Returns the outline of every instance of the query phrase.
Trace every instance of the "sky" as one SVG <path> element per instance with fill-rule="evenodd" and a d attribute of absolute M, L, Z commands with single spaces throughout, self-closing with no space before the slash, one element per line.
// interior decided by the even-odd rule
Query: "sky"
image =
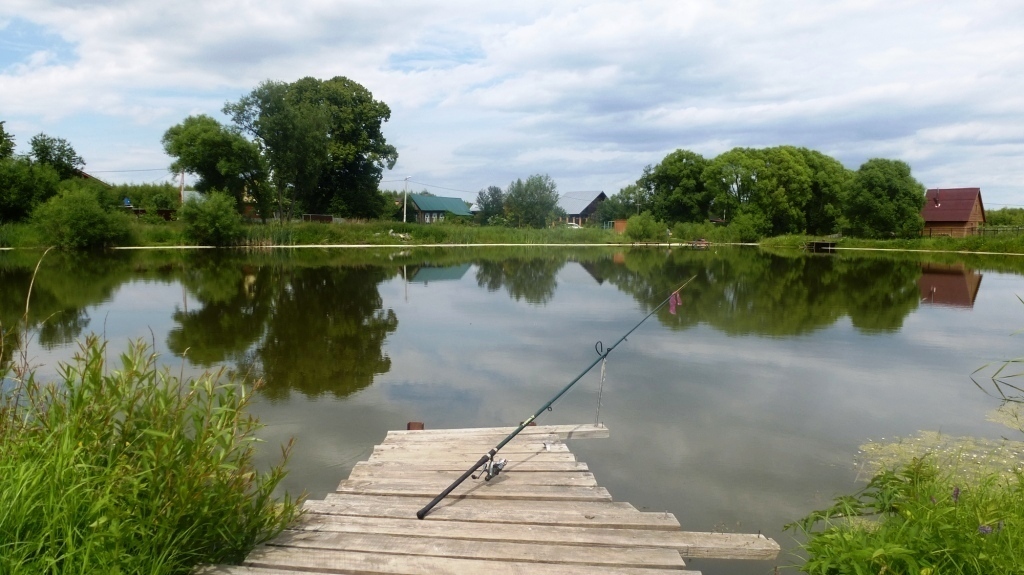
<path fill-rule="evenodd" d="M 927 187 L 981 187 L 986 209 L 1024 205 L 1024 4 L 1018 0 L 877 1 L 873 0 L 702 0 L 470 2 L 466 1 L 240 0 L 5 0 L 0 6 L 0 118 L 23 154 L 31 137 L 39 133 L 66 139 L 86 162 L 85 171 L 111 183 L 172 181 L 160 140 L 164 132 L 190 115 L 208 114 L 228 123 L 220 109 L 252 91 L 260 82 L 345 76 L 361 84 L 392 109 L 383 133 L 400 155 L 393 170 L 385 172 L 381 189 L 421 191 L 472 200 L 481 189 L 537 174 L 549 174 L 561 191 L 619 191 L 675 149 L 688 149 L 710 158 L 735 147 L 802 146 L 831 155 L 853 170 L 874 156 L 907 161 L 915 178 Z"/>

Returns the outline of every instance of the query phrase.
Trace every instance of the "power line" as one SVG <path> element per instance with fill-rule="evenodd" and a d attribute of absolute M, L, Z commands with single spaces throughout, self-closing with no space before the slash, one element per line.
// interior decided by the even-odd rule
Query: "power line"
<path fill-rule="evenodd" d="M 144 172 L 165 171 L 170 172 L 169 168 L 157 168 L 155 169 L 140 169 L 118 170 L 90 170 L 87 172 L 91 174 L 100 173 L 117 173 L 140 172 Z"/>
<path fill-rule="evenodd" d="M 451 188 L 429 184 L 417 181 L 409 180 L 409 182 L 419 185 L 426 186 L 426 187 L 439 189 L 456 192 L 468 194 L 477 194 L 478 192 Z"/>

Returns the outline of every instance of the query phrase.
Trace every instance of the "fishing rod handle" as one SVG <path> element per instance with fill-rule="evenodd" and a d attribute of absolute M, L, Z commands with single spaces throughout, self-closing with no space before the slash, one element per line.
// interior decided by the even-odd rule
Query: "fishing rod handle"
<path fill-rule="evenodd" d="M 416 513 L 417 518 L 421 520 L 441 501 L 479 468 L 487 462 L 493 455 L 493 451 L 481 457 L 477 463 L 458 478 L 424 507 Z"/>

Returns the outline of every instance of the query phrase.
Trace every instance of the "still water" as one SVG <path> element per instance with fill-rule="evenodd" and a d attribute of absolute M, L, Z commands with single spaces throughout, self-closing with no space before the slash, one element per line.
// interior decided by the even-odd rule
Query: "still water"
<path fill-rule="evenodd" d="M 253 409 L 265 424 L 263 460 L 272 460 L 290 437 L 296 438 L 286 489 L 321 499 L 391 430 L 419 420 L 429 428 L 513 426 L 532 413 L 595 360 L 595 343 L 613 344 L 685 280 L 681 304 L 661 309 L 611 354 L 602 392 L 598 368 L 580 381 L 539 423 L 606 423 L 610 439 L 570 441 L 570 447 L 616 498 L 645 510 L 673 512 L 686 530 L 762 531 L 785 547 L 778 561 L 767 563 L 690 561 L 691 568 L 707 573 L 767 573 L 793 562 L 794 540 L 781 526 L 863 485 L 856 459 L 859 445 L 934 430 L 947 434 L 996 438 L 1015 433 L 985 419 L 1000 403 L 970 380 L 981 365 L 1023 355 L 1014 332 L 1024 326 L 1024 261 L 1017 257 L 918 256 L 872 253 L 814 256 L 796 252 L 772 254 L 754 249 L 522 248 L 291 250 L 272 252 L 123 252 L 106 256 L 47 254 L 36 279 L 29 315 L 32 337 L 8 341 L 2 360 L 25 355 L 45 375 L 74 352 L 76 339 L 91 332 L 104 334 L 115 351 L 131 338 L 150 341 L 168 365 L 189 375 L 223 366 L 264 378 Z M 0 252 L 0 322 L 10 327 L 20 319 L 38 252 Z"/>

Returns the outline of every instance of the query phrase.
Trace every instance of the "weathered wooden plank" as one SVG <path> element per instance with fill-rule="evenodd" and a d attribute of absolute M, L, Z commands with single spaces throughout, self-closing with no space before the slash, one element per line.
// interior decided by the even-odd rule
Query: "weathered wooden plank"
<path fill-rule="evenodd" d="M 427 520 L 353 517 L 335 517 L 324 515 L 303 516 L 295 526 L 294 530 L 361 533 L 374 533 L 475 540 L 531 542 L 565 545 L 594 546 L 610 545 L 622 547 L 641 546 L 676 550 L 684 557 L 735 559 L 771 559 L 777 556 L 780 547 L 774 541 L 759 535 L 712 533 L 635 529 L 609 529 L 585 527 L 550 526 L 538 525 L 525 530 L 521 526 L 494 524 L 483 530 L 479 523 L 455 521 L 434 521 L 428 514 Z"/>
<path fill-rule="evenodd" d="M 552 503 L 548 500 L 538 500 L 522 499 L 515 501 L 491 501 L 480 499 L 466 499 L 461 501 L 444 499 L 433 508 L 439 508 L 446 505 L 458 505 L 464 507 L 479 507 L 491 510 L 503 510 L 507 508 L 552 508 Z M 558 501 L 558 507 L 575 508 L 579 507 L 583 510 L 606 510 L 610 508 L 623 513 L 639 513 L 636 507 L 626 501 L 602 501 Z M 383 503 L 390 501 L 402 503 L 414 500 L 410 497 L 396 497 L 388 495 L 358 495 L 351 493 L 329 493 L 325 496 L 325 502 L 335 504 L 342 501 L 363 501 Z"/>
<path fill-rule="evenodd" d="M 400 461 L 377 460 L 356 462 L 356 467 L 379 468 L 385 471 L 395 469 L 408 469 L 412 471 L 454 471 L 463 472 L 479 458 L 472 461 Z M 515 458 L 509 459 L 504 471 L 527 472 L 586 472 L 590 469 L 585 462 L 575 461 L 538 461 L 530 459 L 520 459 Z"/>
<path fill-rule="evenodd" d="M 303 568 L 319 572 L 344 573 L 402 575 L 421 573 L 435 575 L 463 575 L 475 573 L 485 573 L 496 570 L 513 575 L 678 575 L 685 572 L 678 569 L 640 568 L 611 566 L 552 564 L 506 561 L 499 558 L 484 560 L 421 556 L 395 555 L 349 551 L 335 551 L 266 547 L 255 549 L 247 558 L 244 564 L 261 567 L 276 567 Z"/>
<path fill-rule="evenodd" d="M 674 515 L 667 513 L 640 512 L 627 504 L 625 508 L 609 502 L 500 502 L 468 499 L 449 502 L 445 500 L 431 511 L 430 517 L 434 520 L 451 520 L 484 523 L 497 523 L 527 525 L 543 525 L 584 526 L 614 529 L 624 528 L 678 530 L 680 526 Z M 421 499 L 363 496 L 337 496 L 323 501 L 305 501 L 303 508 L 309 514 L 395 518 L 411 518 L 426 503 Z"/>
<path fill-rule="evenodd" d="M 412 451 L 429 456 L 429 454 L 439 452 L 455 452 L 480 456 L 488 453 L 495 444 L 479 444 L 454 441 L 442 441 L 438 442 L 415 442 L 409 443 L 401 442 L 389 443 L 378 445 L 373 448 L 373 452 Z M 559 442 L 541 443 L 528 442 L 524 443 L 511 443 L 503 447 L 499 453 L 530 453 L 553 452 L 570 452 L 568 447 L 565 443 Z"/>
<path fill-rule="evenodd" d="M 421 470 L 413 471 L 408 469 L 394 468 L 386 470 L 380 468 L 356 465 L 348 477 L 352 480 L 380 480 L 384 481 L 399 480 L 407 480 L 424 481 L 436 486 L 443 481 L 442 489 L 460 476 L 466 470 L 456 471 L 439 471 Z M 593 474 L 588 472 L 544 472 L 520 473 L 502 472 L 497 479 L 491 479 L 492 483 L 499 480 L 504 483 L 518 485 L 565 485 L 598 486 Z"/>
<path fill-rule="evenodd" d="M 295 569 L 279 568 L 268 568 L 240 565 L 203 565 L 195 568 L 191 571 L 190 575 L 296 575 Z"/>
<path fill-rule="evenodd" d="M 604 487 L 531 485 L 521 485 L 501 480 L 502 476 L 490 482 L 479 481 L 465 483 L 448 496 L 455 498 L 508 499 L 610 501 L 611 497 Z M 344 480 L 335 491 L 339 493 L 354 493 L 374 495 L 392 495 L 406 497 L 424 497 L 428 500 L 450 485 L 450 482 L 431 482 L 415 480 Z"/>
<path fill-rule="evenodd" d="M 437 452 L 430 454 L 429 458 L 422 453 L 397 451 L 389 452 L 380 452 L 376 451 L 370 454 L 369 460 L 374 462 L 383 461 L 414 462 L 452 462 L 459 461 L 464 463 L 467 467 L 480 459 L 486 452 L 468 454 Z M 576 462 L 576 456 L 570 452 L 566 453 L 550 452 L 542 452 L 540 453 L 522 454 L 512 459 L 519 460 L 554 462 Z"/>
<path fill-rule="evenodd" d="M 518 435 L 551 434 L 556 434 L 562 439 L 606 438 L 610 435 L 608 428 L 602 425 L 584 424 L 575 424 L 571 425 L 547 425 L 527 426 Z M 502 439 L 514 431 L 517 427 L 496 427 L 494 428 L 472 428 L 425 430 L 416 431 L 396 430 L 389 431 L 387 435 L 396 437 L 408 434 L 426 434 L 463 436 L 468 435 L 480 435 L 497 436 Z"/>
<path fill-rule="evenodd" d="M 445 441 L 454 442 L 463 442 L 480 446 L 492 447 L 506 438 L 508 434 L 460 434 L 456 435 L 422 432 L 406 433 L 402 435 L 396 435 L 389 431 L 381 445 L 394 444 L 426 444 Z M 556 434 L 529 434 L 521 433 L 512 439 L 507 445 L 511 445 L 527 443 L 552 443 L 564 441 Z"/>
<path fill-rule="evenodd" d="M 409 537 L 390 535 L 372 534 L 299 532 L 284 532 L 267 546 L 344 551 L 488 560 L 499 558 L 504 561 L 576 565 L 603 565 L 629 567 L 683 568 L 685 564 L 678 553 L 670 549 L 626 548 L 606 546 L 589 549 L 584 553 L 580 553 L 578 548 L 568 548 L 564 546 L 532 543 L 528 544 L 497 541 L 483 545 L 476 541 L 423 537 Z"/>

